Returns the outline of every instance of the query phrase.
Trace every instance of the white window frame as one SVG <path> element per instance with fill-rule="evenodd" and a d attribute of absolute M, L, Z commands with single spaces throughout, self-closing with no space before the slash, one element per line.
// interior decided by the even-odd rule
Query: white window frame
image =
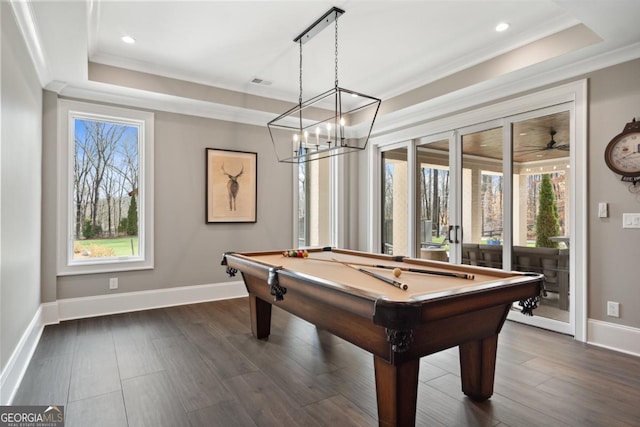
<path fill-rule="evenodd" d="M 58 103 L 58 179 L 57 268 L 59 276 L 150 269 L 154 268 L 154 216 L 153 212 L 154 198 L 154 114 L 148 112 L 85 102 L 60 99 Z M 138 231 L 140 252 L 138 256 L 95 258 L 80 260 L 73 260 L 73 219 L 72 214 L 73 190 L 73 156 L 75 148 L 73 129 L 73 122 L 76 117 L 116 122 L 139 127 L 139 192 L 138 209 L 139 227 Z"/>

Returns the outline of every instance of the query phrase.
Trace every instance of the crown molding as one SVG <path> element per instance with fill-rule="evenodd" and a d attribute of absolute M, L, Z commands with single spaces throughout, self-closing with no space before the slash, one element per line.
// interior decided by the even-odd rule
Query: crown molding
<path fill-rule="evenodd" d="M 80 87 L 67 84 L 62 86 L 62 90 L 57 93 L 62 97 L 112 104 L 143 109 L 181 114 L 252 125 L 265 126 L 267 122 L 273 119 L 276 115 L 271 113 L 216 103 L 127 88 L 105 84 L 93 84 L 88 87 Z"/>
<path fill-rule="evenodd" d="M 10 0 L 10 5 L 17 25 L 21 33 L 32 61 L 42 88 L 44 88 L 52 78 L 48 60 L 45 54 L 37 26 L 30 3 L 26 1 L 14 0 Z"/>

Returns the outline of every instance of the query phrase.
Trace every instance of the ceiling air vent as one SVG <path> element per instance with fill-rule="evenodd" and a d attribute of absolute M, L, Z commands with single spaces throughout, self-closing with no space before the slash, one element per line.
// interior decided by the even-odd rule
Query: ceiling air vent
<path fill-rule="evenodd" d="M 258 78 L 254 78 L 250 81 L 255 84 L 267 85 L 271 85 L 272 83 L 272 82 Z"/>

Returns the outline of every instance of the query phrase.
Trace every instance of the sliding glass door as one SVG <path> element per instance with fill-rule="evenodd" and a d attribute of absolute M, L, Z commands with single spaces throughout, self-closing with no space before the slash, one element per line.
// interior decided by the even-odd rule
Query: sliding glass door
<path fill-rule="evenodd" d="M 509 270 L 532 271 L 543 274 L 545 290 L 540 306 L 533 317 L 520 315 L 517 302 L 507 318 L 572 335 L 583 341 L 586 336 L 586 243 L 587 239 L 586 214 L 586 81 L 581 81 L 438 119 L 426 120 L 415 126 L 398 130 L 397 135 L 387 134 L 380 136 L 375 143 L 379 150 L 378 164 L 371 167 L 372 187 L 382 184 L 384 189 L 372 197 L 370 223 L 376 227 L 371 236 L 372 247 L 385 252 Z"/>
<path fill-rule="evenodd" d="M 429 259 L 509 270 L 540 272 L 544 275 L 546 290 L 535 318 L 518 318 L 527 323 L 544 323 L 544 327 L 572 334 L 570 276 L 569 194 L 570 114 L 566 107 L 556 106 L 529 113 L 457 129 L 445 133 L 417 139 L 404 146 L 382 152 L 382 252 L 397 255 L 409 255 Z M 409 168 L 407 146 L 415 150 L 415 167 Z M 407 210 L 412 204 L 415 211 L 413 216 Z M 414 174 L 414 183 L 410 186 L 409 175 Z M 414 193 L 416 203 L 407 203 Z"/>
<path fill-rule="evenodd" d="M 535 312 L 537 319 L 522 319 L 527 322 L 551 322 L 553 329 L 572 334 L 572 319 L 573 295 L 570 277 L 571 245 L 571 203 L 570 156 L 572 136 L 570 122 L 571 114 L 567 107 L 559 106 L 515 117 L 512 123 L 513 159 L 513 240 L 511 256 L 513 270 L 532 271 L 544 274 L 545 291 L 539 307 Z"/>
<path fill-rule="evenodd" d="M 449 162 L 450 156 L 449 146 L 450 142 L 447 135 L 440 135 L 429 138 L 423 138 L 417 142 L 416 149 L 416 188 L 417 192 L 416 209 L 416 256 L 422 258 L 443 261 L 448 261 L 450 250 L 448 235 L 448 228 L 451 223 L 450 216 L 450 200 L 451 178 Z"/>
<path fill-rule="evenodd" d="M 503 269 L 503 246 L 505 242 L 505 196 L 503 130 L 499 123 L 488 123 L 481 125 L 460 129 L 461 165 L 459 176 L 461 182 L 458 198 L 460 205 L 460 230 L 456 233 L 461 241 L 461 263 Z"/>
<path fill-rule="evenodd" d="M 416 145 L 417 198 L 416 207 L 417 255 L 423 258 L 502 268 L 502 248 L 504 221 L 503 136 L 503 131 L 497 122 L 452 131 L 445 135 L 421 138 Z"/>

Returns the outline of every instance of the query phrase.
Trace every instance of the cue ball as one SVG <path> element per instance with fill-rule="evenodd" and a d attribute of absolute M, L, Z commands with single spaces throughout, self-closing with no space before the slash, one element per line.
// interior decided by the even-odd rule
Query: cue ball
<path fill-rule="evenodd" d="M 401 269 L 399 268 L 394 268 L 393 270 L 393 274 L 395 277 L 399 277 L 402 273 Z"/>

